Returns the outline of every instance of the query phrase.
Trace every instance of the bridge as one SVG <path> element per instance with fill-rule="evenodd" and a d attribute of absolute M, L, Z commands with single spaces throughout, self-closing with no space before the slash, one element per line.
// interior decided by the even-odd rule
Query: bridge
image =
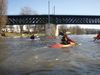
<path fill-rule="evenodd" d="M 48 18 L 50 18 L 50 23 L 53 24 L 100 24 L 100 16 L 94 15 L 48 15 L 50 16 L 46 15 L 9 15 L 7 16 L 8 18 L 7 25 L 22 25 L 29 24 L 27 25 L 31 24 L 29 25 L 34 24 L 47 24 L 48 22 Z"/>

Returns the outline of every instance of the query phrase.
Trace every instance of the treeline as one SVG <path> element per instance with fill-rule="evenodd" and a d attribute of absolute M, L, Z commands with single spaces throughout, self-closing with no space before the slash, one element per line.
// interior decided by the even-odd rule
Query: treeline
<path fill-rule="evenodd" d="M 5 27 L 7 19 L 7 17 L 5 16 L 7 13 L 7 0 L 0 0 L 0 31 L 1 33 L 1 29 L 4 27 Z"/>
<path fill-rule="evenodd" d="M 67 31 L 72 33 L 70 34 L 97 34 L 100 30 L 100 29 L 94 29 L 82 28 L 79 26 L 69 26 L 71 27 L 64 26 L 60 26 L 59 29 L 59 31 L 67 32 Z"/>

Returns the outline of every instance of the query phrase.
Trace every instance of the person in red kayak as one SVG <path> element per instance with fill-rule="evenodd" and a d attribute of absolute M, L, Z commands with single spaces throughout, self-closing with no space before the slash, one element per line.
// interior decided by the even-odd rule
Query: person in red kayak
<path fill-rule="evenodd" d="M 67 34 L 68 34 L 70 33 L 65 33 L 61 32 L 58 34 L 62 36 L 61 41 L 61 43 L 57 43 L 50 46 L 48 47 L 55 48 L 67 48 L 72 46 L 77 45 L 77 43 L 69 38 Z"/>
<path fill-rule="evenodd" d="M 71 40 L 68 36 L 67 34 L 69 33 L 61 33 L 62 37 L 61 42 L 61 44 L 67 45 L 68 44 L 75 43 L 75 41 Z"/>
<path fill-rule="evenodd" d="M 95 38 L 94 36 L 94 42 L 96 40 L 100 40 L 100 30 Z"/>

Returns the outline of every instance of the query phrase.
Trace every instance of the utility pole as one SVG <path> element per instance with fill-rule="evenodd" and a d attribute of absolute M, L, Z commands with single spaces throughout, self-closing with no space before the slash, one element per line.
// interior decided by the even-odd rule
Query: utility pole
<path fill-rule="evenodd" d="M 59 32 L 59 27 L 56 23 L 54 27 L 55 28 L 54 33 L 55 31 L 55 36 L 58 36 Z M 55 15 L 55 5 L 53 8 L 53 15 Z"/>
<path fill-rule="evenodd" d="M 55 16 L 55 5 L 53 8 L 53 13 Z"/>
<path fill-rule="evenodd" d="M 48 25 L 50 25 L 50 1 L 48 1 Z"/>
<path fill-rule="evenodd" d="M 50 37 L 51 32 L 50 23 L 50 1 L 48 1 L 48 21 L 47 32 L 49 33 L 47 33 Z"/>

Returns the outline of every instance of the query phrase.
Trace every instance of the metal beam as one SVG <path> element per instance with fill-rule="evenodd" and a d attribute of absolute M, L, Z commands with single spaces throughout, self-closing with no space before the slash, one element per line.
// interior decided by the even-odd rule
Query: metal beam
<path fill-rule="evenodd" d="M 50 15 L 50 23 L 53 24 L 100 24 L 100 16 L 94 15 Z M 22 25 L 29 24 L 27 25 L 31 24 L 29 25 L 34 24 L 47 24 L 48 22 L 48 15 L 7 15 L 8 17 L 7 25 Z"/>

